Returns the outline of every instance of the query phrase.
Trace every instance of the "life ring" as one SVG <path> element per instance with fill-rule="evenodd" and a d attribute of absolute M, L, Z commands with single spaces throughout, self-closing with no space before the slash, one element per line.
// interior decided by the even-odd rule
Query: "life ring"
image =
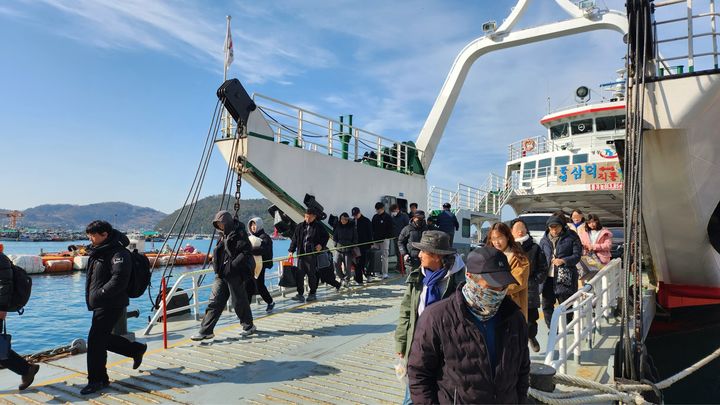
<path fill-rule="evenodd" d="M 534 139 L 527 139 L 522 142 L 522 148 L 524 152 L 530 152 L 534 150 L 536 146 L 536 143 Z"/>

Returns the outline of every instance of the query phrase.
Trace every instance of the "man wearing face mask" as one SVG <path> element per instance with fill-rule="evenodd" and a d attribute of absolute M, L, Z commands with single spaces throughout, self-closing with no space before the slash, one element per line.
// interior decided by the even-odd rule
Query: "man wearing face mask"
<path fill-rule="evenodd" d="M 425 213 L 421 210 L 417 210 L 413 216 L 409 224 L 403 228 L 398 237 L 398 250 L 408 273 L 419 266 L 420 264 L 419 254 L 420 250 L 412 246 L 412 242 L 420 242 L 423 232 L 428 230 L 425 220 Z"/>
<path fill-rule="evenodd" d="M 530 359 L 527 345 L 528 337 L 526 321 L 518 306 L 506 294 L 508 286 L 517 282 L 512 275 L 506 255 L 493 247 L 486 246 L 475 250 L 468 255 L 466 262 L 466 281 L 452 296 L 427 308 L 420 319 L 414 335 L 408 362 L 408 373 L 411 398 L 414 404 L 477 403 L 520 403 L 526 401 L 529 382 Z"/>

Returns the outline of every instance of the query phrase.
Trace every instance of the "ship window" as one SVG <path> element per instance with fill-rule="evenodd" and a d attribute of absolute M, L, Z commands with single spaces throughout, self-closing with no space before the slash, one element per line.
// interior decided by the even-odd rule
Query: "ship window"
<path fill-rule="evenodd" d="M 588 154 L 577 154 L 579 155 L 574 155 L 572 159 L 572 163 L 575 164 L 587 163 L 588 161 Z"/>
<path fill-rule="evenodd" d="M 569 136 L 568 127 L 568 123 L 564 123 L 562 124 L 561 124 L 550 127 L 550 131 L 551 139 L 555 140 L 556 139 L 564 138 Z"/>
<path fill-rule="evenodd" d="M 560 156 L 555 158 L 555 166 L 559 166 L 566 165 L 570 163 L 570 157 L 568 156 Z"/>
<path fill-rule="evenodd" d="M 614 116 L 615 120 L 615 128 L 618 129 L 625 129 L 626 116 L 624 115 L 616 115 L 618 116 Z"/>
<path fill-rule="evenodd" d="M 571 130 L 573 135 L 588 133 L 593 131 L 593 119 L 585 119 L 571 122 Z"/>
<path fill-rule="evenodd" d="M 462 219 L 462 237 L 467 238 L 469 238 L 471 233 L 471 223 L 469 219 Z"/>
<path fill-rule="evenodd" d="M 542 159 L 538 161 L 538 169 L 537 173 L 538 177 L 545 177 L 549 175 L 550 174 L 551 158 L 545 158 L 547 159 Z"/>
<path fill-rule="evenodd" d="M 535 175 L 536 161 L 532 161 L 530 162 L 526 162 L 524 163 L 523 172 L 523 180 L 532 179 Z"/>
<path fill-rule="evenodd" d="M 596 121 L 596 132 L 605 131 L 611 131 L 616 129 L 616 116 L 609 116 L 607 117 L 597 117 L 595 121 Z"/>

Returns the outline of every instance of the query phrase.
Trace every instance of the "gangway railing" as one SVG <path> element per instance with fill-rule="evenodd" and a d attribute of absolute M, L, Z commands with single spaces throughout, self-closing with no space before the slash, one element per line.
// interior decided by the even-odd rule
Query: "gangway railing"
<path fill-rule="evenodd" d="M 701 70 L 718 69 L 718 62 L 717 25 L 719 14 L 715 8 L 715 0 L 701 2 L 708 5 L 708 12 L 696 12 L 698 0 L 665 0 L 652 3 L 655 9 L 653 25 L 654 48 L 660 76 L 679 74 L 684 74 L 684 65 L 670 66 L 667 62 L 680 61 L 685 61 L 687 68 L 687 73 L 698 71 L 696 62 L 697 58 L 712 59 L 712 66 L 702 66 Z M 658 16 L 664 14 L 661 8 L 676 6 L 675 10 L 667 10 L 668 14 L 684 13 L 682 17 L 659 20 Z M 706 31 L 697 33 L 698 25 L 697 20 L 701 20 L 706 23 Z M 668 52 L 673 56 L 661 57 L 661 51 L 663 55 Z M 664 36 L 660 38 L 658 34 L 659 28 Z M 684 7 L 686 10 L 678 10 L 677 7 Z M 696 44 L 697 39 L 705 40 Z M 697 53 L 698 49 L 704 50 Z"/>
<path fill-rule="evenodd" d="M 200 284 L 200 279 L 213 273 L 212 268 L 198 270 L 182 273 L 175 282 L 170 290 L 166 295 L 166 302 L 170 302 L 172 297 L 188 294 L 192 294 L 192 296 L 190 304 L 174 308 L 166 311 L 167 316 L 190 309 L 193 316 L 196 321 L 201 320 L 201 315 L 200 308 L 208 304 L 209 300 L 205 300 L 201 301 L 198 294 L 200 291 L 212 288 L 212 283 Z M 268 289 L 271 293 L 282 292 L 278 284 L 280 276 L 281 268 L 279 268 L 277 273 L 265 278 Z M 162 320 L 162 307 L 160 304 L 158 309 L 154 312 L 148 324 L 141 334 L 146 337 L 155 325 Z"/>
<path fill-rule="evenodd" d="M 483 187 L 475 187 L 460 183 L 455 191 L 433 186 L 428 196 L 428 210 L 437 210 L 442 208 L 442 204 L 448 202 L 453 208 L 500 215 L 502 208 L 507 201 L 513 190 L 512 185 L 499 175 L 491 173 Z"/>
<path fill-rule="evenodd" d="M 430 211 L 442 209 L 442 205 L 445 203 L 449 203 L 454 206 L 456 206 L 455 202 L 457 197 L 456 198 L 457 191 L 453 191 L 435 186 L 433 186 L 430 191 L 428 195 L 427 206 L 428 212 L 428 216 Z"/>
<path fill-rule="evenodd" d="M 579 364 L 584 341 L 588 349 L 593 349 L 595 332 L 601 332 L 601 318 L 609 319 L 614 309 L 618 308 L 622 279 L 622 269 L 621 259 L 614 259 L 601 269 L 585 286 L 555 308 L 552 315 L 545 359 L 544 363 L 553 367 L 561 373 L 566 373 L 569 354 L 572 353 L 575 362 Z M 573 319 L 568 323 L 566 318 L 566 314 L 573 314 Z"/>
<path fill-rule="evenodd" d="M 255 93 L 253 98 L 273 132 L 271 141 L 307 150 L 321 153 L 338 158 L 360 162 L 376 167 L 409 174 L 425 174 L 421 162 L 425 154 L 410 141 L 402 142 L 388 138 L 335 119 L 321 115 L 300 107 L 260 94 Z"/>

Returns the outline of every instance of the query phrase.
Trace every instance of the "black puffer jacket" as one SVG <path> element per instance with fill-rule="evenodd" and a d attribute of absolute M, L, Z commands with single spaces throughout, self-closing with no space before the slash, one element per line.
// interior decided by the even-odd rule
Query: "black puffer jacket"
<path fill-rule="evenodd" d="M 4 253 L 0 253 L 0 311 L 2 308 L 6 308 L 10 305 L 13 289 L 13 276 L 12 263 L 8 257 Z"/>
<path fill-rule="evenodd" d="M 337 247 L 339 252 L 346 253 L 352 248 L 339 248 L 345 246 L 350 246 L 358 244 L 358 235 L 353 223 L 349 222 L 343 225 L 339 220 L 333 231 L 333 239 Z"/>
<path fill-rule="evenodd" d="M 358 243 L 364 243 L 373 241 L 373 232 L 371 220 L 364 216 L 361 217 L 353 221 L 358 237 Z M 360 250 L 370 249 L 370 244 L 360 246 Z"/>
<path fill-rule="evenodd" d="M 393 221 L 391 216 L 385 212 L 381 214 L 374 214 L 372 221 L 372 230 L 375 241 L 378 241 L 394 237 L 393 230 Z"/>
<path fill-rule="evenodd" d="M 495 340 L 498 363 L 492 376 L 485 339 L 479 330 L 466 306 L 460 286 L 453 296 L 432 305 L 423 312 L 415 331 L 407 367 L 412 401 L 416 404 L 439 404 L 521 403 L 526 401 L 529 382 L 530 361 L 529 357 L 527 323 L 518 306 L 507 296 L 498 309 Z"/>
<path fill-rule="evenodd" d="M 232 215 L 226 211 L 222 211 L 217 214 L 214 222 L 223 222 L 225 230 L 231 229 L 231 232 L 220 232 L 221 237 L 216 246 L 213 253 L 213 268 L 216 275 L 222 279 L 239 279 L 243 281 L 249 280 L 252 276 L 255 265 L 254 259 L 252 255 L 252 247 L 248 238 L 248 234 L 243 223 L 233 219 Z"/>
<path fill-rule="evenodd" d="M 316 220 L 309 224 L 303 222 L 297 225 L 289 247 L 288 251 L 292 253 L 297 249 L 297 254 L 311 253 L 315 251 L 315 246 L 319 245 L 324 248 L 326 246 L 330 236 L 320 221 Z M 309 234 L 310 246 L 305 246 L 305 236 Z"/>
<path fill-rule="evenodd" d="M 400 211 L 394 216 L 392 216 L 393 224 L 393 236 L 398 237 L 404 227 L 409 224 L 410 220 L 407 214 L 401 211 Z"/>
<path fill-rule="evenodd" d="M 419 242 L 421 239 L 422 233 L 428 230 L 427 226 L 423 221 L 422 226 L 418 227 L 412 220 L 401 232 L 398 238 L 398 248 L 402 258 L 407 254 L 411 255 L 411 259 L 419 265 L 419 249 L 415 248 L 410 245 L 411 242 Z"/>
<path fill-rule="evenodd" d="M 549 237 L 549 231 L 546 231 L 539 245 L 545 255 L 548 267 L 552 266 L 551 262 L 554 257 L 564 259 L 566 269 L 572 273 L 572 281 L 566 285 L 557 283 L 557 277 L 553 277 L 554 289 L 555 294 L 560 295 L 569 295 L 577 292 L 578 278 L 577 266 L 582 254 L 582 246 L 579 238 L 576 234 L 565 227 L 560 235 L 555 247 Z M 557 267 L 553 272 L 557 276 Z"/>
<path fill-rule="evenodd" d="M 523 250 L 529 258 L 530 268 L 530 273 L 528 281 L 528 308 L 540 308 L 540 293 L 539 286 L 547 279 L 547 269 L 548 263 L 543 252 L 539 245 L 535 243 L 532 236 L 527 235 L 530 237 L 521 244 Z"/>
<path fill-rule="evenodd" d="M 127 293 L 127 288 L 132 269 L 132 260 L 130 252 L 126 247 L 130 244 L 126 235 L 116 230 L 112 230 L 103 244 L 96 246 L 91 246 L 87 251 L 89 255 L 86 277 L 86 303 L 89 310 L 105 308 L 122 308 L 129 305 L 129 299 Z"/>

